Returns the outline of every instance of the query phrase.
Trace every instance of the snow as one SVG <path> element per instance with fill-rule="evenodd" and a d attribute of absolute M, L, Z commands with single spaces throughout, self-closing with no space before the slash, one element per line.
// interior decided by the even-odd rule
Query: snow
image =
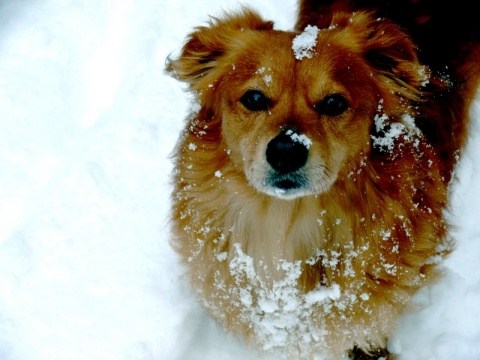
<path fill-rule="evenodd" d="M 306 294 L 302 293 L 297 289 L 296 285 L 302 273 L 302 261 L 293 262 L 280 261 L 278 267 L 283 275 L 269 285 L 257 271 L 254 265 L 254 259 L 244 253 L 241 248 L 240 244 L 234 244 L 236 253 L 230 262 L 229 269 L 235 281 L 236 285 L 231 290 L 240 301 L 233 301 L 229 304 L 232 311 L 239 311 L 241 320 L 251 324 L 251 328 L 260 341 L 262 349 L 271 353 L 272 359 L 280 359 L 286 344 L 295 344 L 299 352 L 303 349 L 308 349 L 311 344 L 321 341 L 327 332 L 314 318 L 319 305 L 323 307 L 322 311 L 327 313 L 331 311 L 333 305 L 340 306 L 340 287 L 335 283 L 329 289 L 319 285 L 316 289 Z M 249 280 L 246 284 L 244 279 Z"/>
<path fill-rule="evenodd" d="M 293 41 L 292 48 L 294 52 L 296 60 L 301 60 L 306 57 L 307 58 L 312 58 L 314 51 L 313 49 L 317 43 L 317 36 L 320 31 L 317 26 L 307 25 L 303 33 L 296 36 Z"/>
<path fill-rule="evenodd" d="M 393 153 L 395 145 L 395 141 L 401 137 L 404 141 L 413 143 L 418 148 L 419 140 L 422 135 L 420 131 L 415 124 L 415 120 L 410 114 L 403 114 L 401 118 L 401 122 L 395 122 L 389 121 L 388 115 L 382 112 L 383 108 L 383 99 L 379 101 L 378 112 L 375 117 L 374 121 L 376 132 L 379 136 L 371 135 L 373 146 L 385 152 Z"/>
<path fill-rule="evenodd" d="M 179 49 L 189 31 L 225 9 L 238 9 L 238 2 L 231 0 L 176 2 L 117 0 L 3 0 L 0 5 L 0 124 L 0 360 L 110 359 L 129 360 L 260 359 L 207 316 L 183 282 L 176 256 L 168 244 L 168 223 L 171 163 L 169 157 L 189 109 L 199 104 L 191 104 L 181 85 L 163 72 L 165 58 Z M 415 298 L 416 308 L 401 318 L 398 329 L 390 341 L 390 347 L 407 360 L 480 359 L 480 233 L 477 225 L 480 213 L 480 100 L 472 110 L 475 116 L 470 142 L 457 171 L 459 181 L 452 188 L 451 216 L 458 245 L 445 264 L 445 276 L 438 284 L 420 291 Z M 296 6 L 293 0 L 280 4 L 273 0 L 265 0 L 260 3 L 248 1 L 266 17 L 275 20 L 278 28 L 287 29 L 293 26 Z M 265 292 L 261 310 L 273 315 L 269 318 L 274 323 L 278 299 Z M 309 301 L 336 300 L 336 290 L 318 288 Z M 295 279 L 295 264 L 284 264 L 286 273 L 285 284 Z M 285 285 L 282 295 L 290 306 L 298 299 Z M 239 255 L 238 266 L 248 264 L 248 259 Z M 218 261 L 227 261 L 225 254 L 218 254 Z"/>
<path fill-rule="evenodd" d="M 297 142 L 303 145 L 304 145 L 308 150 L 312 144 L 312 141 L 304 134 L 298 134 L 292 130 L 287 130 L 286 135 L 290 137 L 292 141 Z"/>
<path fill-rule="evenodd" d="M 260 68 L 254 73 L 261 75 L 265 74 L 262 78 L 264 82 L 267 86 L 270 86 L 272 82 L 272 75 L 268 74 L 271 70 L 270 68 L 267 69 L 264 67 Z M 232 69 L 235 70 L 235 69 L 236 68 Z"/>

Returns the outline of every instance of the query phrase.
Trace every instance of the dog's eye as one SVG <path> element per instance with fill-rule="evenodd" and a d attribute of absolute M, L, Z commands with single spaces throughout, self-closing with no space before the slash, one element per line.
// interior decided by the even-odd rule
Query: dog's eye
<path fill-rule="evenodd" d="M 341 114 L 347 110 L 349 106 L 347 99 L 341 94 L 336 93 L 332 94 L 326 96 L 321 102 L 317 103 L 314 107 L 317 112 L 322 115 L 325 115 L 333 117 Z"/>
<path fill-rule="evenodd" d="M 264 111 L 269 108 L 270 102 L 268 98 L 261 91 L 257 90 L 248 90 L 240 99 L 240 101 L 248 110 L 253 111 Z"/>

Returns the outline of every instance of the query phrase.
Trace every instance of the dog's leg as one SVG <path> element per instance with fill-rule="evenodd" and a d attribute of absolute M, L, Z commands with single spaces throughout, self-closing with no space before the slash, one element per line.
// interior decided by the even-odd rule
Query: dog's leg
<path fill-rule="evenodd" d="M 365 352 L 365 351 L 357 347 L 356 347 L 350 351 L 348 355 L 351 360 L 378 360 L 382 359 L 389 360 L 394 360 L 396 359 L 395 355 L 389 353 L 387 349 L 385 348 L 376 349 L 369 352 Z"/>

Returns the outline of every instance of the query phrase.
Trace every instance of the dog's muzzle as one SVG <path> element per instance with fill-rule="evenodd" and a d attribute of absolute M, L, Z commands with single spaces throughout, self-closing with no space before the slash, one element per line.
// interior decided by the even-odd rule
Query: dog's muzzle
<path fill-rule="evenodd" d="M 290 190 L 300 188 L 305 185 L 305 178 L 301 176 L 299 171 L 307 162 L 309 150 L 307 146 L 295 132 L 291 130 L 284 130 L 268 143 L 266 150 L 266 160 L 274 171 L 273 176 L 270 176 L 270 185 L 276 188 L 284 190 Z"/>

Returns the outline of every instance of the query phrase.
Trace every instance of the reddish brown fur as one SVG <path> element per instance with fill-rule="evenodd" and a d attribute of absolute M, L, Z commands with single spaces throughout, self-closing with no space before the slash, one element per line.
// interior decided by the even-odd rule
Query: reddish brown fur
<path fill-rule="evenodd" d="M 424 94 L 425 98 L 416 120 L 417 124 L 433 146 L 442 161 L 442 174 L 448 182 L 459 150 L 464 146 L 468 132 L 468 122 L 470 105 L 475 97 L 480 77 L 480 22 L 478 22 L 477 13 L 472 7 L 470 0 L 458 0 L 454 3 L 434 0 L 299 0 L 299 13 L 296 29 L 300 31 L 308 25 L 317 25 L 321 28 L 329 27 L 332 16 L 338 12 L 352 12 L 362 10 L 374 11 L 377 16 L 389 19 L 401 26 L 410 37 L 417 48 L 420 62 L 430 67 L 435 76 L 441 78 L 449 83 L 447 89 L 432 89 Z"/>
<path fill-rule="evenodd" d="M 197 28 L 190 36 L 178 58 L 169 61 L 168 70 L 179 80 L 188 83 L 200 106 L 198 113 L 192 113 L 176 147 L 172 215 L 173 245 L 182 258 L 191 284 L 212 315 L 230 330 L 242 335 L 260 349 L 279 348 L 293 358 L 322 354 L 330 358 L 340 358 L 356 346 L 368 351 L 385 345 L 398 317 L 404 310 L 412 294 L 437 276 L 435 264 L 452 249 L 443 215 L 447 201 L 447 190 L 455 160 L 453 154 L 464 142 L 469 101 L 445 105 L 433 95 L 446 94 L 453 100 L 448 82 L 431 75 L 428 88 L 423 86 L 428 69 L 419 63 L 415 45 L 396 24 L 361 10 L 353 14 L 342 9 L 328 14 L 328 21 L 318 36 L 314 57 L 295 60 L 291 43 L 298 32 L 273 31 L 273 25 L 250 10 L 211 21 L 208 26 Z M 306 177 L 318 177 L 308 191 L 287 198 L 263 191 L 261 177 L 266 167 L 265 152 L 267 145 L 285 126 L 309 137 L 312 143 L 304 173 Z M 380 113 L 386 115 L 390 124 L 405 124 L 405 117 L 422 120 L 421 133 L 395 138 L 392 152 L 374 144 L 374 139 L 382 136 L 373 122 Z M 349 109 L 334 118 L 319 114 L 314 106 L 327 95 L 341 92 L 349 102 Z M 250 89 L 261 89 L 271 101 L 268 111 L 250 111 L 239 100 Z M 286 337 L 279 342 L 271 337 L 266 321 L 276 321 L 285 314 L 303 317 L 298 325 L 281 329 Z M 455 96 L 472 98 L 476 83 L 472 81 Z M 457 72 L 470 71 L 471 61 L 466 61 Z M 297 300 L 296 309 L 289 309 L 286 303 Z M 307 0 L 300 8 L 304 10 L 313 6 Z M 451 121 L 454 112 L 456 125 L 443 125 Z M 312 300 L 314 295 L 323 296 L 322 300 Z"/>

